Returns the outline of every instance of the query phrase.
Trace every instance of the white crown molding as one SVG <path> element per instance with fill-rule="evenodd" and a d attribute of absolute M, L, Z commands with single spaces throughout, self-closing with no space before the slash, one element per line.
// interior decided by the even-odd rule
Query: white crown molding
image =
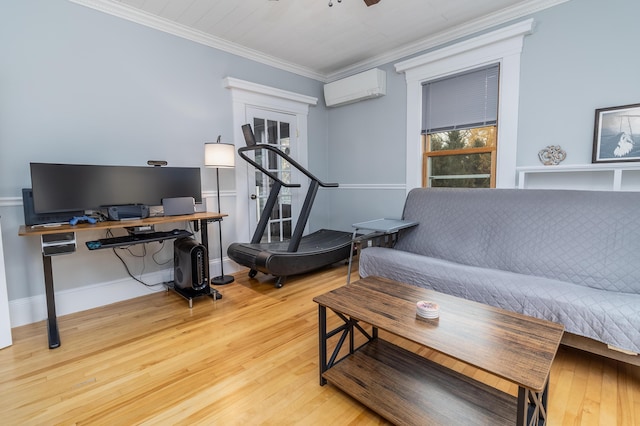
<path fill-rule="evenodd" d="M 149 27 L 158 30 L 236 55 L 267 65 L 299 75 L 323 82 L 326 80 L 324 75 L 307 68 L 263 53 L 203 32 L 139 10 L 112 0 L 68 0 L 71 2 Z"/>
<path fill-rule="evenodd" d="M 477 33 L 548 8 L 571 0 L 535 0 L 504 9 L 496 13 L 479 18 L 409 45 L 365 60 L 325 76 L 326 80 L 330 82 L 370 68 L 386 64 L 445 44 Z"/>
<path fill-rule="evenodd" d="M 480 36 L 457 43 L 395 64 L 396 72 L 405 72 L 409 70 L 439 61 L 458 55 L 466 53 L 516 37 L 527 35 L 532 33 L 534 24 L 534 20 L 531 18 L 521 22 L 481 35 Z M 521 44 L 516 44 L 515 51 L 520 52 L 521 48 Z"/>
<path fill-rule="evenodd" d="M 122 4 L 113 0 L 68 0 L 74 3 L 84 6 L 152 28 L 261 63 L 286 71 L 322 82 L 330 82 L 370 68 L 386 64 L 412 55 L 459 39 L 557 5 L 571 0 L 535 0 L 524 2 L 444 31 L 422 40 L 364 60 L 332 73 L 325 74 L 263 53 L 185 26 Z"/>

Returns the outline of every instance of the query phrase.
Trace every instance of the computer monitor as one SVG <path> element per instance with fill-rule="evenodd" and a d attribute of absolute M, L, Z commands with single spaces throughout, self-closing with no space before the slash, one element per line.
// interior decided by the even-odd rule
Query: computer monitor
<path fill-rule="evenodd" d="M 198 203 L 202 202 L 201 176 L 199 167 L 159 167 L 92 165 L 41 163 L 30 163 L 34 208 L 36 213 L 46 213 L 76 210 L 94 210 L 108 206 L 134 204 L 143 204 L 151 206 L 162 205 L 162 198 L 191 197 Z"/>

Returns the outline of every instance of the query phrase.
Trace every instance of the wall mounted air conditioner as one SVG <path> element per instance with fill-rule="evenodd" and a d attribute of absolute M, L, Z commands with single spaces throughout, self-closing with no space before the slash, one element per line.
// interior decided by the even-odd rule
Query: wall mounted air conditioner
<path fill-rule="evenodd" d="M 386 72 L 376 68 L 339 80 L 324 85 L 324 89 L 325 103 L 327 107 L 333 107 L 356 102 L 366 99 L 384 96 L 386 93 Z"/>

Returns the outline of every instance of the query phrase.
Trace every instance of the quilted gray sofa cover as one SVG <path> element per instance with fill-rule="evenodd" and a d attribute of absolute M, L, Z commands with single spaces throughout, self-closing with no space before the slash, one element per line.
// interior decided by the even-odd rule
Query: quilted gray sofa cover
<path fill-rule="evenodd" d="M 499 189 L 422 189 L 411 190 L 404 206 L 403 219 L 420 222 L 418 226 L 402 231 L 394 248 L 370 247 L 360 253 L 359 270 L 361 276 L 377 275 L 564 324 L 566 331 L 638 353 L 640 349 L 640 193 L 592 191 Z"/>

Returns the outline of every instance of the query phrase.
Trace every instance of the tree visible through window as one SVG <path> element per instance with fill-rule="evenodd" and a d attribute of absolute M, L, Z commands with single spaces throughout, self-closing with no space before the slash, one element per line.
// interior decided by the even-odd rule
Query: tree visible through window
<path fill-rule="evenodd" d="M 495 187 L 497 143 L 498 77 L 499 65 L 495 65 L 428 82 L 423 84 L 423 187 L 459 187 L 482 188 Z"/>
<path fill-rule="evenodd" d="M 481 188 L 495 187 L 495 171 L 497 146 L 496 141 L 496 125 L 483 127 L 434 133 L 425 136 L 423 186 L 432 187 L 458 187 Z"/>

